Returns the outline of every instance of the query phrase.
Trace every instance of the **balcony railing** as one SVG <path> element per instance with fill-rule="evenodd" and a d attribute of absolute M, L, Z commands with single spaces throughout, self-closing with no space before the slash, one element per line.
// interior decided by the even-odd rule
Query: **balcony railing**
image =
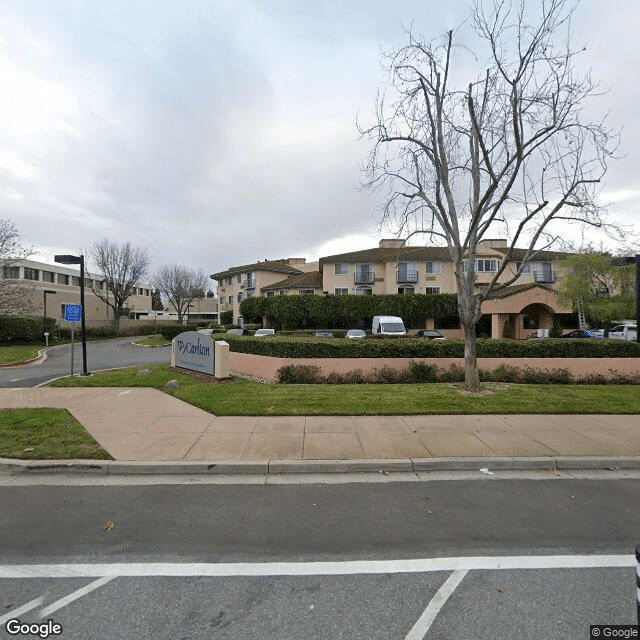
<path fill-rule="evenodd" d="M 416 283 L 418 280 L 418 271 L 401 270 L 396 271 L 396 281 L 399 283 Z"/>
<path fill-rule="evenodd" d="M 534 278 L 535 282 L 542 283 L 554 283 L 556 280 L 556 274 L 554 271 L 544 270 L 534 270 Z"/>
<path fill-rule="evenodd" d="M 354 277 L 354 284 L 374 283 L 375 279 L 375 273 L 372 271 L 361 271 L 359 272 L 355 272 Z"/>

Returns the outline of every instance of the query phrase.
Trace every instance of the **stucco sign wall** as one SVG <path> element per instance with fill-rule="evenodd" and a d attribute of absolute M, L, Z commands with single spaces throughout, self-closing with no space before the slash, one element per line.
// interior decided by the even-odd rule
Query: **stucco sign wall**
<path fill-rule="evenodd" d="M 214 342 L 210 337 L 198 332 L 190 331 L 178 335 L 173 339 L 172 344 L 171 365 L 175 367 L 179 367 L 213 375 L 214 373 Z"/>

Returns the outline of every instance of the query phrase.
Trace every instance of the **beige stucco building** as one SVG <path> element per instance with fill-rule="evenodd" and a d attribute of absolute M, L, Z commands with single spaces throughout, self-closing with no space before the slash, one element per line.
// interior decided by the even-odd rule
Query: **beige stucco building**
<path fill-rule="evenodd" d="M 403 240 L 381 240 L 378 247 L 319 258 L 319 263 L 308 263 L 302 258 L 277 260 L 230 268 L 211 277 L 217 280 L 221 311 L 232 310 L 235 323 L 239 315 L 239 304 L 244 297 L 304 294 L 310 293 L 334 295 L 403 294 L 419 293 L 423 294 L 456 293 L 454 265 L 445 247 L 408 247 Z M 558 262 L 568 254 L 541 250 L 532 261 L 524 265 L 521 276 L 511 285 L 496 293 L 482 304 L 483 318 L 479 326 L 479 334 L 495 338 L 504 337 L 506 323 L 512 327 L 513 337 L 524 338 L 553 328 L 555 314 L 570 314 L 571 309 L 559 303 L 555 290 L 559 275 Z M 508 248 L 505 239 L 483 240 L 478 245 L 475 267 L 477 288 L 488 284 L 504 262 Z M 437 328 L 449 337 L 461 336 L 457 319 L 425 318 L 422 326 L 410 328 Z M 507 282 L 517 271 L 526 252 L 516 248 L 498 282 Z"/>
<path fill-rule="evenodd" d="M 11 315 L 29 315 L 44 316 L 45 308 L 47 317 L 55 318 L 61 327 L 72 326 L 63 320 L 66 305 L 80 305 L 80 268 L 71 268 L 58 264 L 52 264 L 29 260 L 21 260 L 5 268 L 0 277 L 18 281 L 24 294 L 21 303 L 16 305 L 14 309 L 6 310 Z M 106 295 L 106 285 L 99 274 L 85 272 L 85 318 L 87 326 L 104 326 L 113 321 L 113 310 L 92 291 L 96 290 Z M 151 289 L 149 284 L 140 284 L 136 289 L 136 293 L 127 300 L 127 307 L 133 315 L 148 312 L 151 308 Z"/>

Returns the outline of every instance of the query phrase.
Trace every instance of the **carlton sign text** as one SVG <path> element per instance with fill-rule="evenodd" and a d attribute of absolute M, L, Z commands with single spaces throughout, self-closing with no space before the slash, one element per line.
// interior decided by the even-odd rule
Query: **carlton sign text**
<path fill-rule="evenodd" d="M 178 335 L 172 342 L 171 366 L 179 367 L 213 375 L 214 373 L 214 341 L 208 336 L 202 333 L 190 331 Z"/>

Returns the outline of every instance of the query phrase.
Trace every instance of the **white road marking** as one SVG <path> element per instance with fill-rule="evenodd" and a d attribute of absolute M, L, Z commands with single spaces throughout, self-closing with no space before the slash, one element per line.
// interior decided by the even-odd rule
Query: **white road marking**
<path fill-rule="evenodd" d="M 19 607 L 0 617 L 0 625 L 4 625 L 8 621 L 17 618 L 21 615 L 38 607 L 43 603 L 43 597 L 39 597 Z"/>
<path fill-rule="evenodd" d="M 469 571 L 465 570 L 455 570 L 449 577 L 434 596 L 425 610 L 414 626 L 404 639 L 406 640 L 423 640 L 441 609 Z"/>
<path fill-rule="evenodd" d="M 65 606 L 109 582 L 115 578 L 113 577 L 103 577 L 94 581 L 72 593 L 58 600 L 47 607 L 40 610 L 38 618 L 43 619 Z"/>
<path fill-rule="evenodd" d="M 372 574 L 419 573 L 427 572 L 468 570 L 551 569 L 636 567 L 635 554 L 623 555 L 580 555 L 463 557 L 377 561 L 303 562 L 213 563 L 144 563 L 64 564 L 0 565 L 0 578 L 133 577 L 150 577 L 159 576 L 182 577 L 206 576 L 215 577 L 341 575 Z"/>

